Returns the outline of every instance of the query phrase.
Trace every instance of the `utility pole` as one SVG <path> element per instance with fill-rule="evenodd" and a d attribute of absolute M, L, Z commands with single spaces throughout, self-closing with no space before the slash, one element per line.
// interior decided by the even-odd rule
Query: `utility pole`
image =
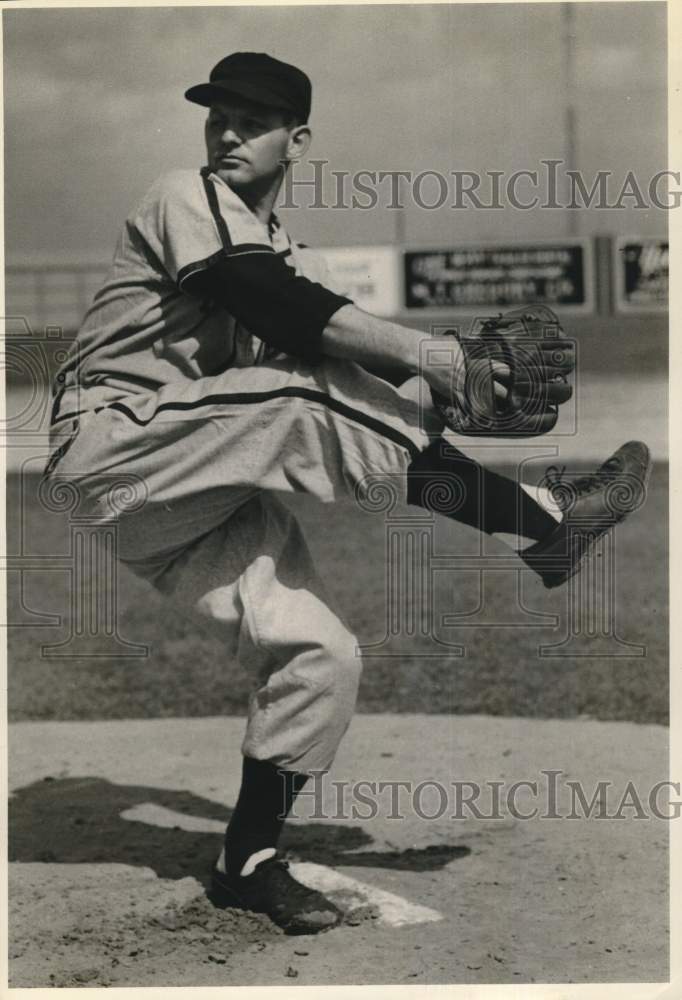
<path fill-rule="evenodd" d="M 394 209 L 393 209 L 395 217 L 395 230 L 394 235 L 395 245 L 400 247 L 404 245 L 406 237 L 405 213 L 405 209 L 402 205 Z"/>
<path fill-rule="evenodd" d="M 577 170 L 577 132 L 576 117 L 575 44 L 576 31 L 574 3 L 570 0 L 566 0 L 562 5 L 562 40 L 565 94 L 564 121 L 564 152 L 565 170 Z M 570 210 L 566 211 L 568 236 L 577 236 L 578 228 L 578 219 L 577 210 Z"/>

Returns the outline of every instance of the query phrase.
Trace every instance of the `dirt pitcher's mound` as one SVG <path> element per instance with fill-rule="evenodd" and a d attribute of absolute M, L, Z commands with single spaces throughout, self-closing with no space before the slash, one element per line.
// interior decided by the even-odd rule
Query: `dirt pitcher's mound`
<path fill-rule="evenodd" d="M 15 987 L 66 986 L 166 986 L 419 983 L 627 982 L 660 983 L 668 978 L 668 843 L 667 730 L 627 723 L 434 716 L 357 716 L 332 772 L 305 790 L 283 840 L 296 876 L 330 893 L 347 912 L 345 926 L 317 937 L 288 938 L 265 917 L 212 908 L 205 888 L 238 788 L 243 719 L 142 720 L 76 723 L 21 723 L 10 727 L 11 790 L 10 811 L 10 984 Z"/>
<path fill-rule="evenodd" d="M 88 986 L 135 985 L 139 980 L 138 960 L 146 966 L 148 982 L 167 982 L 169 976 L 180 975 L 190 953 L 190 967 L 202 960 L 222 965 L 226 963 L 225 943 L 239 941 L 240 949 L 262 943 L 278 934 L 267 919 L 253 915 L 215 910 L 206 899 L 202 886 L 192 877 L 175 880 L 160 879 L 151 869 L 107 864 L 63 865 L 32 863 L 10 866 L 10 895 L 12 899 L 12 943 L 10 955 L 13 968 L 12 985 Z"/>

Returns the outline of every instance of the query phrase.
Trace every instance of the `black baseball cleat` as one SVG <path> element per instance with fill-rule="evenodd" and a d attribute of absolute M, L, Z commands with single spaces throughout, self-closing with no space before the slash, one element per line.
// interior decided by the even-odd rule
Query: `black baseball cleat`
<path fill-rule="evenodd" d="M 643 442 L 631 441 L 623 445 L 593 473 L 573 478 L 565 477 L 565 471 L 552 466 L 547 471 L 545 483 L 563 513 L 563 518 L 547 537 L 519 553 L 524 562 L 540 576 L 546 589 L 560 586 L 578 572 L 584 559 L 594 542 L 644 503 L 652 463 L 649 450 Z"/>
<path fill-rule="evenodd" d="M 290 874 L 288 863 L 277 855 L 259 863 L 252 874 L 244 876 L 230 876 L 214 868 L 209 898 L 214 905 L 223 908 L 234 908 L 265 914 L 288 934 L 313 934 L 330 929 L 341 922 L 343 913 L 321 893 L 303 885 Z"/>

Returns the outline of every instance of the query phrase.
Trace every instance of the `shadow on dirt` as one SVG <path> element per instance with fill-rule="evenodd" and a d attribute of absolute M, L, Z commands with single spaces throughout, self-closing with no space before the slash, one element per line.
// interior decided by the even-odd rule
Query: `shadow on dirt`
<path fill-rule="evenodd" d="M 79 863 L 117 863 L 151 868 L 160 878 L 173 879 L 191 876 L 206 886 L 220 847 L 220 836 L 213 833 L 189 832 L 176 827 L 165 828 L 123 819 L 121 813 L 147 802 L 195 818 L 209 819 L 227 823 L 232 811 L 216 802 L 185 792 L 142 786 L 115 785 L 101 778 L 46 778 L 16 791 L 9 801 L 9 860 L 22 862 Z M 397 851 L 369 851 L 373 838 L 359 826 L 310 822 L 304 826 L 292 825 L 285 827 L 280 847 L 299 859 L 335 867 L 344 866 L 383 868 L 420 872 L 438 870 L 453 860 L 470 854 L 470 848 L 462 845 L 443 844 Z"/>

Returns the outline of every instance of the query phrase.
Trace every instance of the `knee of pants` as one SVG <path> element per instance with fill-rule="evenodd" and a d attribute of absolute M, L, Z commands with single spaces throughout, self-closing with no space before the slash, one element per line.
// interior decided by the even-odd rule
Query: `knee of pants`
<path fill-rule="evenodd" d="M 326 666 L 326 671 L 329 675 L 329 682 L 328 689 L 331 695 L 329 710 L 336 720 L 345 719 L 344 731 L 350 721 L 355 708 L 362 669 L 362 661 L 357 651 L 357 641 L 355 637 L 350 635 L 349 641 L 342 646 L 332 646 L 329 650 L 330 656 Z"/>
<path fill-rule="evenodd" d="M 254 692 L 250 706 L 249 719 L 243 750 L 249 756 L 272 760 L 286 768 L 306 772 L 329 768 L 353 715 L 361 671 L 361 660 L 356 654 L 355 638 L 347 632 L 345 641 L 310 648 L 270 675 L 266 684 Z"/>
<path fill-rule="evenodd" d="M 313 719 L 309 728 L 309 748 L 306 755 L 313 765 L 325 769 L 331 766 L 339 746 L 351 722 L 355 709 L 361 672 L 361 658 L 354 656 L 334 658 L 329 665 L 331 684 L 316 701 Z"/>
<path fill-rule="evenodd" d="M 318 725 L 335 729 L 340 724 L 344 732 L 354 711 L 362 669 L 362 661 L 356 651 L 358 642 L 352 634 L 339 629 L 333 640 L 321 645 L 311 645 L 278 670 L 272 671 L 266 685 L 261 689 L 264 704 L 279 703 L 279 708 L 286 714 L 305 716 L 315 720 Z"/>

